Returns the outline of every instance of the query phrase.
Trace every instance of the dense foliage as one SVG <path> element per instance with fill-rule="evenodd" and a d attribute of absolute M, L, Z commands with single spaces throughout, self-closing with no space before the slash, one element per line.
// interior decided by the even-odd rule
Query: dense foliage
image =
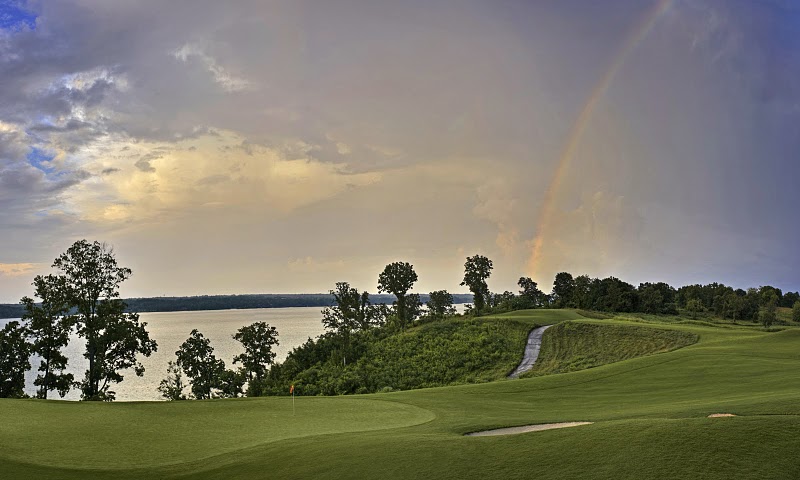
<path fill-rule="evenodd" d="M 556 308 L 575 308 L 593 311 L 674 315 L 685 309 L 693 318 L 706 314 L 736 321 L 744 320 L 763 323 L 767 326 L 780 321 L 773 310 L 778 307 L 792 307 L 800 295 L 794 291 L 784 294 L 780 289 L 770 286 L 764 286 L 747 290 L 737 289 L 717 283 L 684 286 L 677 289 L 665 283 L 642 283 L 637 287 L 614 277 L 599 279 L 583 275 L 574 277 L 566 271 L 556 274 L 551 295 L 547 296 L 543 305 Z M 524 295 L 524 287 L 519 297 L 507 292 L 498 296 L 492 306 L 494 312 L 518 309 L 519 298 Z"/>
<path fill-rule="evenodd" d="M 516 366 L 530 327 L 529 323 L 505 319 L 456 318 L 426 323 L 399 333 L 393 333 L 389 327 L 361 331 L 351 337 L 350 362 L 343 367 L 336 354 L 341 347 L 341 339 L 334 335 L 328 334 L 294 349 L 283 363 L 272 367 L 263 389 L 268 394 L 287 394 L 292 383 L 302 395 L 331 395 L 419 388 L 460 383 L 473 383 L 502 378 Z"/>
<path fill-rule="evenodd" d="M 30 367 L 29 357 L 30 353 L 30 345 L 26 339 L 26 329 L 17 321 L 11 321 L 0 330 L 0 398 L 23 397 L 25 383 L 24 374 Z"/>

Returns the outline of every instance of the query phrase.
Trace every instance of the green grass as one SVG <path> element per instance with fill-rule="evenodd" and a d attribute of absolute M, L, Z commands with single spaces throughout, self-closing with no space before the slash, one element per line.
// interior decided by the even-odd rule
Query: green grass
<path fill-rule="evenodd" d="M 292 417 L 289 397 L 173 403 L 92 404 L 26 400 L 0 400 L 0 475 L 4 478 L 453 478 L 635 479 L 652 478 L 689 479 L 800 479 L 800 434 L 800 328 L 767 333 L 757 327 L 715 326 L 676 321 L 658 327 L 698 335 L 698 343 L 666 353 L 635 358 L 576 372 L 516 380 L 359 396 L 297 398 L 297 415 Z M 490 428 L 563 421 L 594 421 L 593 425 L 501 437 L 464 437 L 463 433 Z M 575 318 L 575 312 L 537 312 L 495 317 L 497 321 L 513 317 L 535 324 Z M 587 324 L 642 326 L 643 321 L 615 320 L 581 320 Z M 709 420 L 708 413 L 731 412 L 740 416 Z"/>
<path fill-rule="evenodd" d="M 563 322 L 549 329 L 545 332 L 540 356 L 533 368 L 525 376 L 537 376 L 576 371 L 652 354 L 663 353 L 693 344 L 698 340 L 697 334 L 671 329 L 660 329 L 628 325 L 608 324 L 597 324 L 581 322 Z"/>

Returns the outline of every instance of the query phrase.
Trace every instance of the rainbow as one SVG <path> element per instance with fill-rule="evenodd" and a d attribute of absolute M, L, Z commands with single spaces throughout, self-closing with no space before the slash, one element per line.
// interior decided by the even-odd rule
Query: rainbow
<path fill-rule="evenodd" d="M 599 101 L 604 97 L 615 77 L 629 55 L 650 32 L 659 18 L 671 5 L 674 0 L 658 0 L 648 11 L 628 37 L 620 50 L 615 56 L 611 65 L 599 82 L 592 90 L 590 97 L 581 111 L 571 131 L 549 185 L 539 212 L 538 223 L 527 270 L 531 277 L 535 276 L 541 259 L 543 244 L 555 205 L 557 196 L 581 139 L 584 134 Z"/>

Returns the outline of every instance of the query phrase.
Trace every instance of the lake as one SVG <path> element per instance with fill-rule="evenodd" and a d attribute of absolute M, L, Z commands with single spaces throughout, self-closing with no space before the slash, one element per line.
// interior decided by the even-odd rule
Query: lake
<path fill-rule="evenodd" d="M 176 312 L 154 312 L 140 313 L 140 321 L 147 322 L 147 329 L 152 339 L 158 342 L 158 350 L 149 357 L 142 357 L 145 372 L 143 377 L 137 377 L 132 370 L 123 371 L 124 381 L 111 387 L 115 391 L 117 401 L 142 401 L 163 400 L 156 388 L 165 376 L 168 362 L 175 359 L 175 352 L 188 337 L 192 329 L 197 329 L 210 340 L 216 357 L 224 360 L 228 368 L 233 367 L 231 359 L 243 351 L 241 344 L 231 337 L 240 327 L 262 321 L 278 329 L 280 343 L 275 349 L 277 362 L 283 361 L 291 350 L 324 332 L 321 322 L 321 307 L 290 307 L 280 308 Z M 82 356 L 85 350 L 85 340 L 74 335 L 64 351 L 69 360 L 68 370 L 78 379 L 82 378 L 88 363 Z M 35 395 L 34 381 L 40 360 L 31 358 L 32 369 L 26 373 L 26 394 Z M 73 389 L 63 398 L 67 400 L 79 400 L 80 391 Z M 59 398 L 57 392 L 50 392 L 49 398 Z M 0 320 L 0 328 L 11 320 Z M 463 311 L 465 305 L 456 305 L 458 311 Z"/>

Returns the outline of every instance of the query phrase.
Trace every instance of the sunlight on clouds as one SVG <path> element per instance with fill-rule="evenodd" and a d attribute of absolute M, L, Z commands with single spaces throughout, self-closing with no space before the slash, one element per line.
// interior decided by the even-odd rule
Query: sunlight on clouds
<path fill-rule="evenodd" d="M 374 183 L 382 179 L 378 173 L 346 174 L 344 170 L 346 166 L 323 163 L 306 156 L 296 158 L 308 147 L 273 148 L 246 142 L 237 134 L 227 131 L 215 131 L 195 138 L 181 140 L 175 143 L 131 142 L 126 139 L 106 138 L 77 154 L 85 159 L 84 168 L 95 176 L 73 190 L 68 203 L 92 222 L 168 221 L 172 217 L 214 208 L 278 216 L 334 196 L 347 189 Z"/>
<path fill-rule="evenodd" d="M 34 270 L 40 267 L 40 264 L 32 263 L 26 263 L 8 264 L 0 263 L 0 276 L 16 277 L 21 276 L 28 275 Z"/>

